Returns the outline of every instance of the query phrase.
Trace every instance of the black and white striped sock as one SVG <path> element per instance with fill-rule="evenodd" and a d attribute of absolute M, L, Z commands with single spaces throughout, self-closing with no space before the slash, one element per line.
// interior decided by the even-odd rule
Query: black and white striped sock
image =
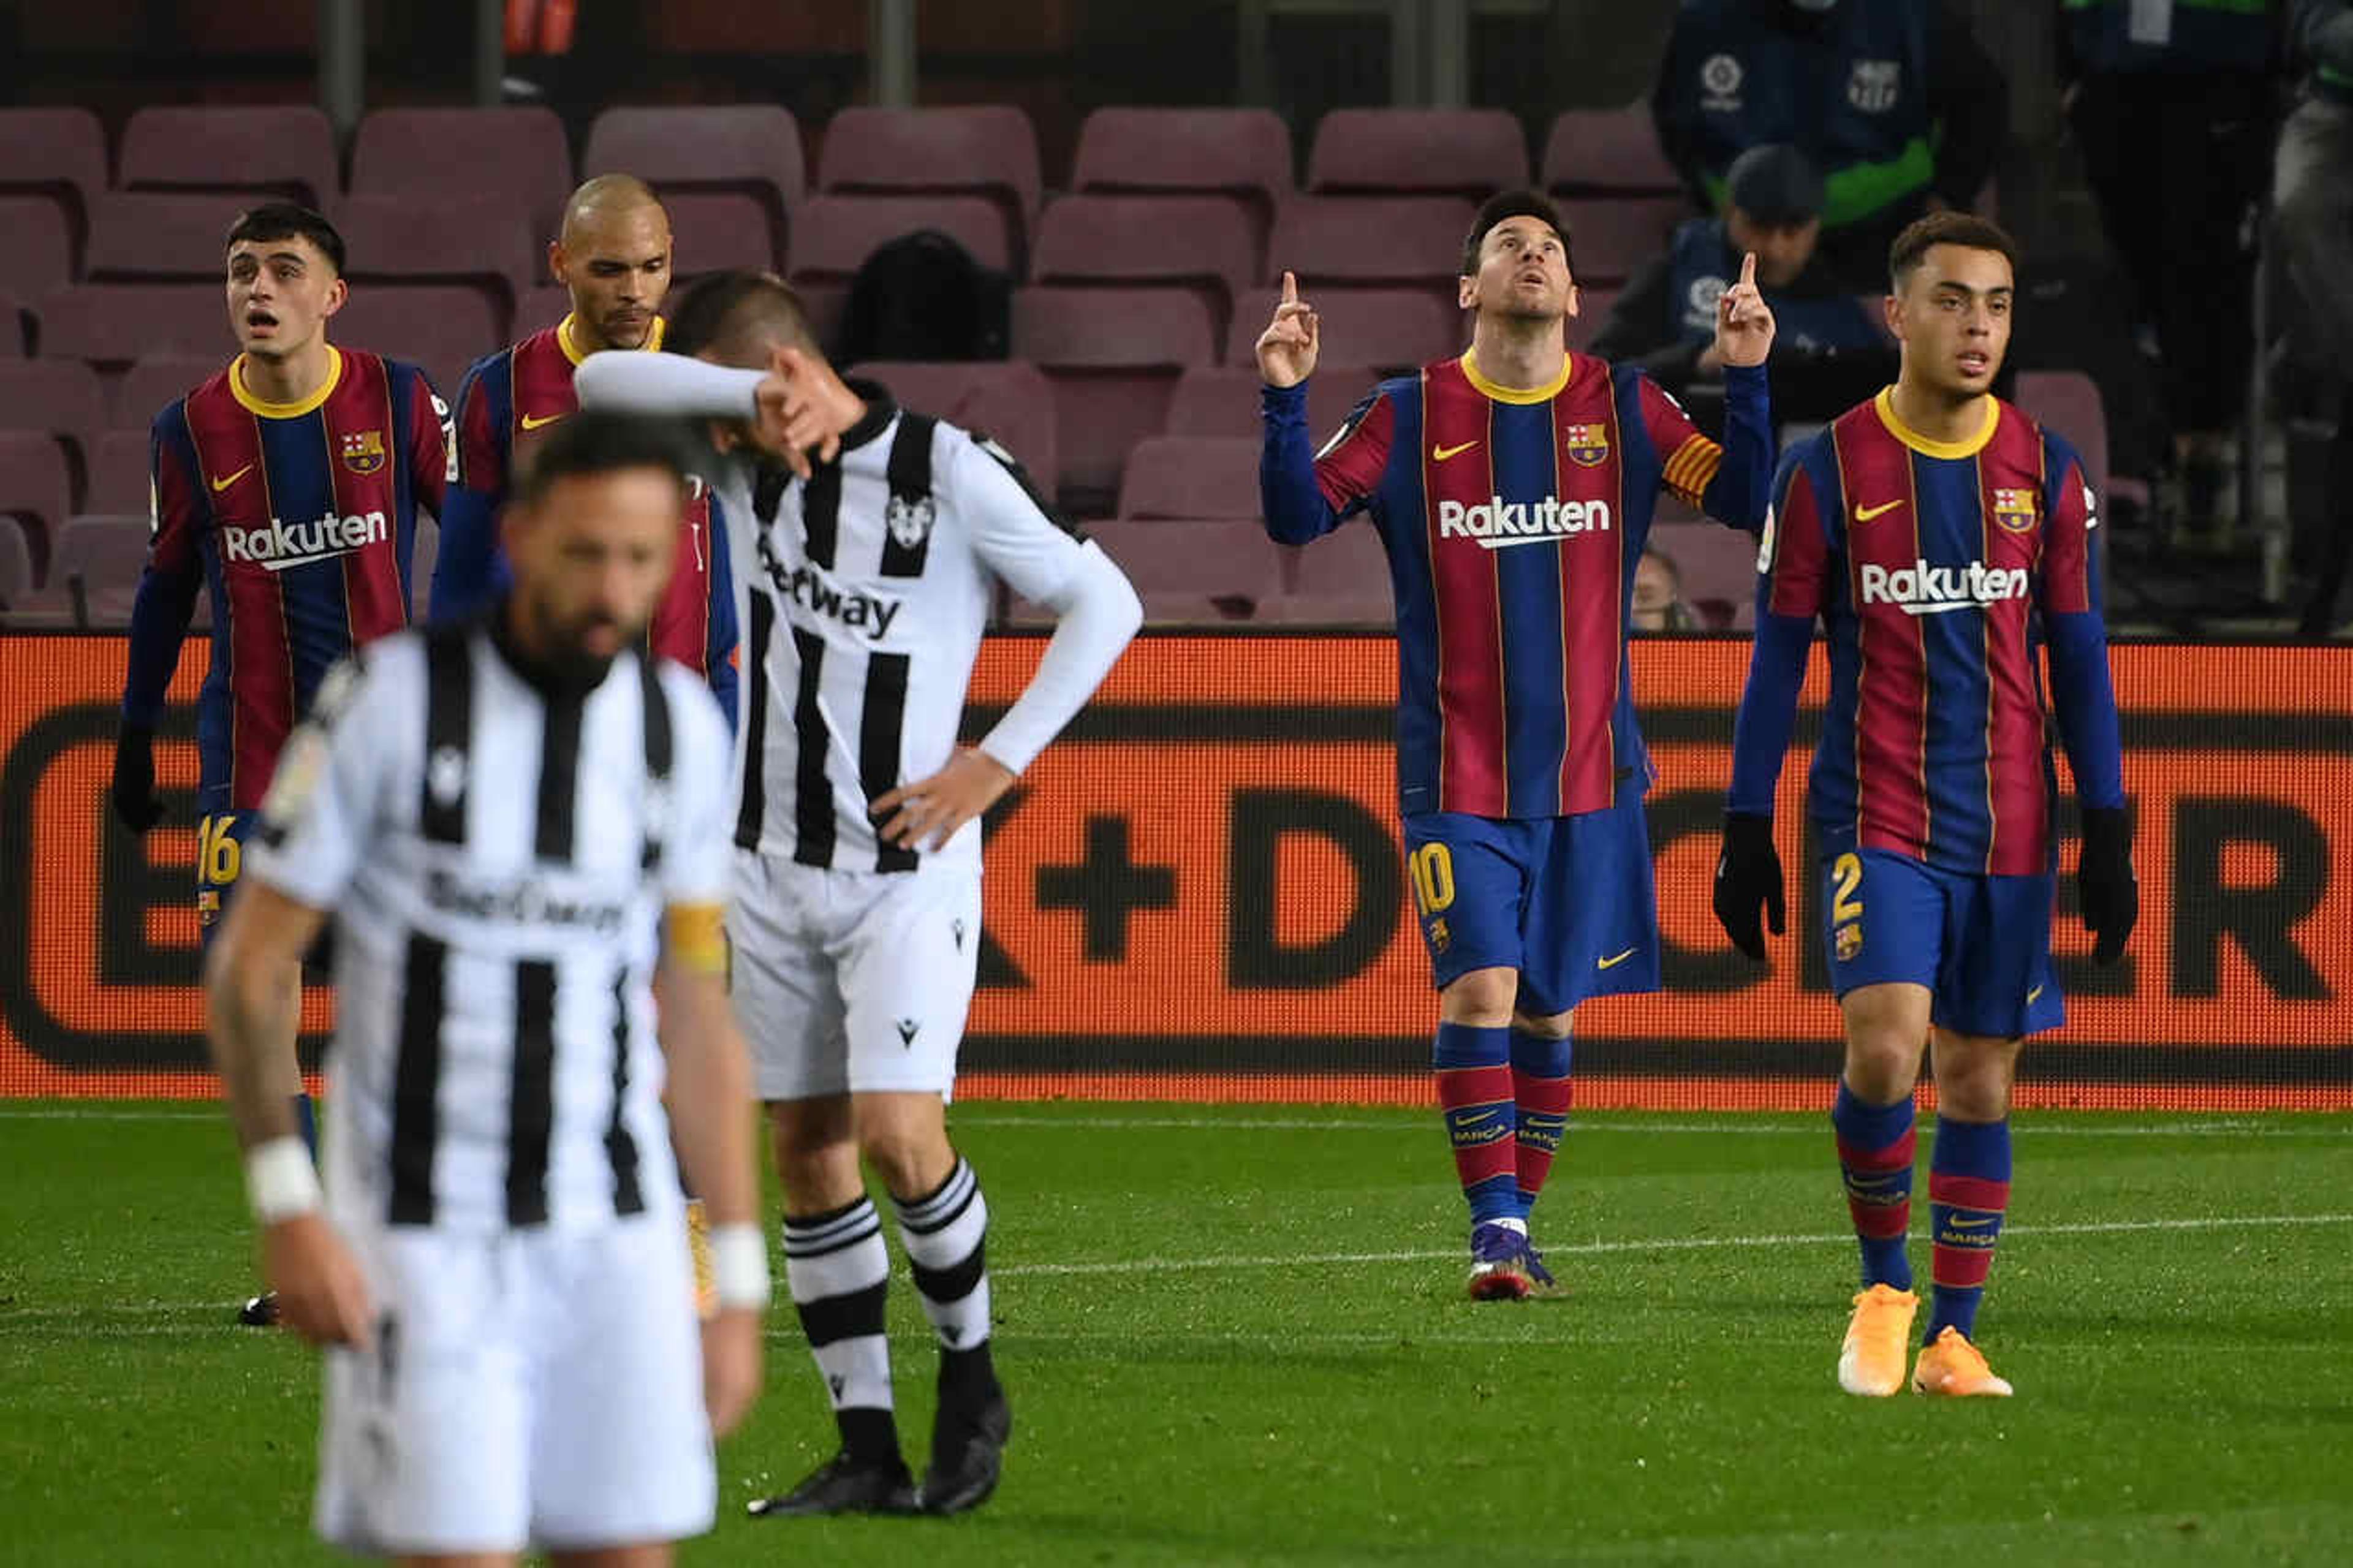
<path fill-rule="evenodd" d="M 852 1204 L 823 1214 L 785 1219 L 783 1241 L 788 1288 L 828 1394 L 846 1449 L 857 1459 L 877 1462 L 900 1458 L 884 1320 L 890 1263 L 878 1215 L 870 1199 L 862 1195 Z"/>
<path fill-rule="evenodd" d="M 990 1289 L 984 1259 L 988 1210 L 976 1175 L 969 1163 L 959 1157 L 952 1173 L 934 1194 L 911 1201 L 894 1200 L 903 1243 L 922 1304 L 943 1345 L 943 1381 L 983 1384 L 994 1380 L 989 1353 Z"/>

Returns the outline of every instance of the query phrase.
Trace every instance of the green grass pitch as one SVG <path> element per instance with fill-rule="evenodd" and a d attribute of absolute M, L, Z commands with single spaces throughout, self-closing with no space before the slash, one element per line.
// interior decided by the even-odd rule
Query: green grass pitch
<path fill-rule="evenodd" d="M 1354 1109 L 968 1104 L 955 1118 L 991 1196 L 998 1352 L 1018 1415 L 1003 1490 L 985 1510 L 955 1521 L 748 1521 L 744 1501 L 789 1483 L 830 1451 L 830 1419 L 786 1307 L 773 1319 L 769 1390 L 748 1428 L 722 1447 L 722 1521 L 685 1563 L 1607 1563 L 1725 1564 L 1956 1560 L 2014 1563 L 2327 1563 L 2353 1558 L 2353 1119 L 2022 1117 L 2013 1206 L 1979 1331 L 1992 1362 L 2021 1391 L 2009 1402 L 1853 1401 L 1831 1374 L 1855 1268 L 1825 1126 L 1817 1117 L 1582 1117 L 1536 1217 L 1538 1238 L 1572 1293 L 1559 1301 L 1476 1305 L 1461 1295 L 1461 1208 L 1434 1117 Z M 312 1358 L 288 1337 L 232 1327 L 252 1258 L 226 1122 L 203 1105 L 0 1105 L 0 1563 L 302 1563 L 335 1560 L 306 1535 L 318 1384 Z M 901 1266 L 892 1309 L 903 1435 L 920 1466 L 934 1352 Z"/>

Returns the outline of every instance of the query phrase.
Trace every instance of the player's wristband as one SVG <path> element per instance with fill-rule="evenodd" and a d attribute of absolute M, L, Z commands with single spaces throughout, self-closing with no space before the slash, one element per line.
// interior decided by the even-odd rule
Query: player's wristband
<path fill-rule="evenodd" d="M 744 1309 L 765 1310 L 771 1299 L 771 1282 L 766 1241 L 759 1226 L 752 1223 L 736 1223 L 713 1226 L 709 1237 L 712 1280 L 716 1303 L 721 1310 Z"/>
<path fill-rule="evenodd" d="M 290 1135 L 274 1139 L 248 1150 L 245 1162 L 249 1204 L 257 1218 L 266 1226 L 319 1210 L 323 1200 L 317 1174 L 302 1139 Z"/>

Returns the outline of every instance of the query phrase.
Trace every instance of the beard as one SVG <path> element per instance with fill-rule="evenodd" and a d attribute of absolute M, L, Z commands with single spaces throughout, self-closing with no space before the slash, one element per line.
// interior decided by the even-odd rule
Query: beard
<path fill-rule="evenodd" d="M 601 611 L 591 611 L 568 619 L 562 618 L 543 600 L 530 605 L 532 616 L 541 629 L 540 645 L 533 661 L 548 683 L 561 689 L 584 692 L 602 683 L 619 652 L 642 639 L 647 628 L 643 621 L 633 626 Z M 602 651 L 590 646 L 591 636 L 610 632 L 613 651 Z"/>

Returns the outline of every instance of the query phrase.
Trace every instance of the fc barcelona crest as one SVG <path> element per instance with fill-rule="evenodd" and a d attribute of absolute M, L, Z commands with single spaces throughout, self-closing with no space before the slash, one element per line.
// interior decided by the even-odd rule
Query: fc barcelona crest
<path fill-rule="evenodd" d="M 909 499 L 893 494 L 886 504 L 885 523 L 891 538 L 902 549 L 913 550 L 923 545 L 932 531 L 935 521 L 935 506 L 929 495 Z"/>
<path fill-rule="evenodd" d="M 1607 460 L 1609 450 L 1606 426 L 1599 423 L 1564 425 L 1561 434 L 1562 447 L 1571 459 L 1581 466 L 1595 467 Z"/>
<path fill-rule="evenodd" d="M 1833 943 L 1836 959 L 1840 962 L 1852 962 L 1861 954 L 1863 944 L 1863 931 L 1860 922 L 1853 922 L 1835 928 Z"/>
<path fill-rule="evenodd" d="M 2039 521 L 2039 497 L 2031 489 L 1996 489 L 1993 498 L 1993 510 L 1996 521 L 2002 529 L 2014 533 L 2023 533 L 2032 531 Z"/>
<path fill-rule="evenodd" d="M 347 468 L 359 475 L 372 475 L 384 468 L 386 458 L 382 430 L 371 429 L 346 433 L 342 439 L 342 458 Z"/>

